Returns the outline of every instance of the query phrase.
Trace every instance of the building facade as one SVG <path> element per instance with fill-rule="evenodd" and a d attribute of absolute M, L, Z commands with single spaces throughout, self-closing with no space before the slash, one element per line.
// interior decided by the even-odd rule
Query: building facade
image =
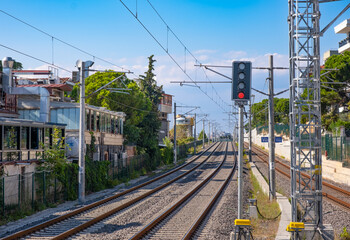
<path fill-rule="evenodd" d="M 172 113 L 172 95 L 166 94 L 164 93 L 163 92 L 161 101 L 158 107 L 159 113 L 160 111 L 159 118 L 161 122 L 161 126 L 159 132 L 159 144 L 160 146 L 164 145 L 163 140 L 164 138 L 169 136 L 169 124 L 168 115 Z"/>

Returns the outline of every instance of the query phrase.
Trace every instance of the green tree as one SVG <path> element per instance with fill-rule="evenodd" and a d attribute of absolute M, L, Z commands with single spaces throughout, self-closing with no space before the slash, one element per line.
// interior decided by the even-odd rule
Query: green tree
<path fill-rule="evenodd" d="M 152 55 L 148 58 L 149 60 L 148 69 L 145 73 L 145 75 L 140 75 L 139 80 L 139 84 L 141 91 L 145 93 L 145 94 L 151 101 L 156 108 L 157 108 L 162 96 L 162 86 L 157 86 L 157 81 L 156 83 L 155 76 L 157 76 L 153 73 L 154 69 L 154 63 L 157 61 L 153 59 L 154 55 Z"/>
<path fill-rule="evenodd" d="M 145 75 L 141 75 L 139 79 L 139 83 L 140 89 L 151 102 L 151 110 L 153 111 L 146 114 L 143 120 L 140 124 L 140 137 L 137 143 L 138 147 L 144 148 L 151 158 L 156 162 L 160 155 L 158 144 L 158 134 L 161 124 L 159 117 L 158 105 L 159 105 L 162 95 L 162 86 L 158 86 L 155 79 L 154 68 L 154 63 L 157 61 L 153 59 L 153 54 L 148 58 L 149 60 L 148 69 Z M 155 162 L 153 162 L 153 167 L 155 166 Z"/>
<path fill-rule="evenodd" d="M 199 135 L 198 138 L 198 140 L 202 140 L 203 138 L 203 130 L 202 130 Z M 205 132 L 204 134 L 204 138 L 207 139 L 207 136 Z"/>
<path fill-rule="evenodd" d="M 152 102 L 141 92 L 139 87 L 135 81 L 125 78 L 124 82 L 131 91 L 128 91 L 129 94 L 124 94 L 113 92 L 107 89 L 103 89 L 90 97 L 86 99 L 86 103 L 96 106 L 106 107 L 108 109 L 114 111 L 118 111 L 126 113 L 126 120 L 124 126 L 125 145 L 126 144 L 136 143 L 140 137 L 140 124 L 144 118 L 152 109 Z M 121 75 L 120 73 L 110 72 L 98 72 L 86 78 L 86 95 L 88 95 Z M 108 86 L 110 88 L 125 88 L 121 78 Z M 78 101 L 79 86 L 75 85 L 70 96 Z"/>

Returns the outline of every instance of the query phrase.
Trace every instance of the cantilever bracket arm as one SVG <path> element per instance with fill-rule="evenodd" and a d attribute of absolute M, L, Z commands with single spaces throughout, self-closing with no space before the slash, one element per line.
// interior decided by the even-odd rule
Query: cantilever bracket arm
<path fill-rule="evenodd" d="M 250 88 L 253 90 L 266 96 L 269 96 L 269 94 L 267 94 L 261 91 L 254 88 Z"/>
<path fill-rule="evenodd" d="M 232 82 L 232 78 L 227 76 L 212 69 L 206 66 L 204 66 L 204 68 L 217 74 L 221 76 L 231 80 Z"/>
<path fill-rule="evenodd" d="M 95 91 L 89 94 L 86 98 L 88 98 L 92 96 L 94 94 L 98 92 L 104 88 L 105 88 L 112 83 L 125 76 L 125 73 L 123 73 L 123 74 L 116 78 L 111 81 L 98 89 Z M 121 82 L 125 85 L 123 82 L 123 81 Z"/>
<path fill-rule="evenodd" d="M 323 35 L 336 20 L 346 11 L 350 8 L 350 2 L 334 19 L 320 32 L 320 36 L 324 36 Z M 325 2 L 329 2 L 329 0 L 327 1 L 320 1 L 320 3 Z"/>
<path fill-rule="evenodd" d="M 289 91 L 289 89 L 286 89 L 282 91 L 275 94 L 273 95 L 275 96 L 279 95 L 285 92 Z"/>

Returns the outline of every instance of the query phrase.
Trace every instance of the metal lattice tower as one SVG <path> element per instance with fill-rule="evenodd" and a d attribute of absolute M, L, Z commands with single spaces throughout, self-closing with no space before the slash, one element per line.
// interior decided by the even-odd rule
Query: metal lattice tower
<path fill-rule="evenodd" d="M 290 38 L 289 42 L 290 50 L 289 54 L 290 58 L 290 130 L 291 152 L 291 192 L 292 214 L 292 221 L 308 223 L 316 227 L 322 227 L 322 200 L 321 149 L 321 114 L 320 91 L 320 32 L 319 21 L 320 17 L 319 6 L 319 0 L 289 0 L 289 34 Z M 299 209 L 299 214 L 297 211 L 297 206 Z"/>

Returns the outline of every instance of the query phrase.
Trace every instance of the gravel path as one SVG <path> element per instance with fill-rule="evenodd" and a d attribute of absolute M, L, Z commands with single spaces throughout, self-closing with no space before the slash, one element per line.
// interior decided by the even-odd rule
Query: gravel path
<path fill-rule="evenodd" d="M 344 207 L 340 206 L 325 198 L 323 198 L 323 222 L 326 224 L 330 224 L 334 227 L 335 235 L 339 235 L 342 231 L 343 227 L 350 229 L 350 211 Z M 280 173 L 276 172 L 276 187 L 277 191 L 288 197 L 290 196 L 290 179 Z M 253 159 L 256 165 L 259 169 L 263 176 L 267 177 L 268 171 L 268 166 L 264 162 L 254 155 L 252 155 Z M 284 160 L 285 164 L 290 164 L 289 162 Z M 342 184 L 335 184 L 338 186 L 342 186 Z M 278 159 L 283 160 L 284 159 Z"/>

